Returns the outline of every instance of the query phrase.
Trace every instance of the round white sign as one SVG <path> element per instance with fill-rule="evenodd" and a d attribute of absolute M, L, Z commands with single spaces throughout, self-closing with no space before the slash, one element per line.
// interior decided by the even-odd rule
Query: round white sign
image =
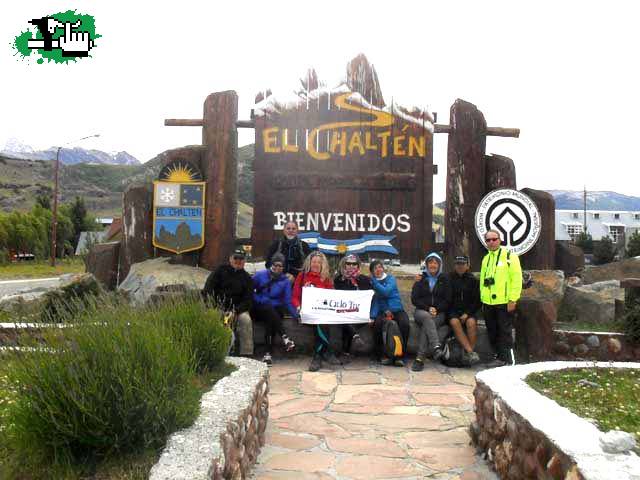
<path fill-rule="evenodd" d="M 495 229 L 501 233 L 502 244 L 516 254 L 521 255 L 532 249 L 539 237 L 541 229 L 541 218 L 538 208 L 530 197 L 516 190 L 508 189 L 499 189 L 491 192 L 482 199 L 476 210 L 475 217 L 475 228 L 479 239 L 484 244 L 484 236 L 488 230 Z"/>

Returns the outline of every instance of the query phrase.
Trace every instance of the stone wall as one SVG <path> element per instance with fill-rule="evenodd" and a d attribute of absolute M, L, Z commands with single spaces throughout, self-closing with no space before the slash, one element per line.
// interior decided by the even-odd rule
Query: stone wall
<path fill-rule="evenodd" d="M 217 382 L 213 389 L 202 397 L 200 414 L 192 426 L 184 430 L 177 432 L 170 437 L 160 459 L 150 472 L 149 480 L 217 480 L 224 479 L 243 480 L 248 478 L 251 470 L 265 441 L 265 430 L 267 425 L 269 408 L 268 393 L 268 369 L 264 363 L 244 358 L 230 357 L 226 360 L 236 366 L 237 370 L 227 377 Z"/>
<path fill-rule="evenodd" d="M 637 473 L 640 469 L 640 458 L 632 452 L 620 454 L 607 452 L 602 440 L 607 437 L 588 421 L 570 412 L 549 398 L 540 394 L 528 386 L 523 379 L 533 372 L 583 367 L 583 362 L 542 362 L 532 364 L 486 370 L 477 374 L 474 393 L 476 418 L 470 428 L 472 441 L 479 451 L 484 453 L 502 480 L 543 479 L 588 480 L 632 480 L 638 478 Z M 617 368 L 640 368 L 640 363 L 597 363 L 596 367 Z"/>
<path fill-rule="evenodd" d="M 640 344 L 632 343 L 623 333 L 571 331 L 553 330 L 553 360 L 585 360 L 608 361 L 640 361 Z"/>

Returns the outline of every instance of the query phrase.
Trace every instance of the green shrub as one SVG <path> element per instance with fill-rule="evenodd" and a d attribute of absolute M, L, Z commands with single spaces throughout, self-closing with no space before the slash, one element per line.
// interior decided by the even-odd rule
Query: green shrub
<path fill-rule="evenodd" d="M 83 313 L 73 318 L 74 327 L 63 329 L 46 337 L 47 346 L 56 351 L 14 352 L 10 359 L 12 367 L 7 373 L 7 382 L 14 393 L 12 402 L 6 406 L 5 418 L 10 420 L 4 432 L 2 441 L 12 449 L 12 457 L 31 462 L 76 463 L 107 457 L 120 452 L 129 452 L 161 447 L 170 433 L 191 423 L 198 413 L 199 393 L 194 381 L 195 364 L 192 352 L 185 343 L 173 338 L 174 330 L 170 323 L 148 321 L 154 318 L 148 311 L 138 311 L 123 303 L 93 302 Z"/>
<path fill-rule="evenodd" d="M 594 262 L 596 265 L 600 265 L 612 262 L 614 260 L 616 253 L 616 249 L 610 237 L 604 236 L 594 247 L 593 252 L 594 258 Z"/>
<path fill-rule="evenodd" d="M 578 234 L 575 240 L 574 244 L 582 249 L 584 253 L 589 254 L 593 253 L 593 248 L 594 248 L 592 236 L 586 232 L 582 232 Z"/>
<path fill-rule="evenodd" d="M 640 305 L 636 305 L 625 313 L 623 317 L 623 322 L 625 334 L 633 341 L 640 344 Z"/>
<path fill-rule="evenodd" d="M 188 296 L 181 298 L 175 298 L 167 300 L 152 308 L 150 312 L 153 318 L 151 321 L 165 324 L 173 333 L 175 338 L 186 343 L 193 355 L 196 363 L 197 372 L 203 372 L 214 368 L 223 361 L 228 352 L 231 340 L 231 330 L 223 325 L 222 312 L 216 309 L 208 308 L 205 302 L 201 300 L 199 295 Z"/>
<path fill-rule="evenodd" d="M 92 302 L 96 300 L 101 293 L 102 289 L 96 280 L 90 275 L 86 275 L 64 287 L 48 292 L 44 295 L 44 304 L 42 308 L 41 320 L 46 323 L 64 323 L 65 319 L 72 320 L 76 314 L 81 312 Z"/>
<path fill-rule="evenodd" d="M 629 238 L 626 253 L 626 257 L 635 257 L 640 256 L 640 232 L 636 230 Z"/>

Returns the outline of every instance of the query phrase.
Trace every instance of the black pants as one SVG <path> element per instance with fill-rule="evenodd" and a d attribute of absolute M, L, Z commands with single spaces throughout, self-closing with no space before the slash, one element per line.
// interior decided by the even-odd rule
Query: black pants
<path fill-rule="evenodd" d="M 510 355 L 509 350 L 513 348 L 512 326 L 513 322 L 513 314 L 508 312 L 506 304 L 496 305 L 491 305 L 483 304 L 483 313 L 489 339 L 492 346 L 501 360 L 508 361 Z"/>
<path fill-rule="evenodd" d="M 273 338 L 276 334 L 281 336 L 286 333 L 283 324 L 283 317 L 286 311 L 283 307 L 277 307 L 275 308 L 269 305 L 254 305 L 251 310 L 251 316 L 254 321 L 263 322 L 265 323 L 265 343 L 267 352 L 272 353 L 273 343 Z"/>
<path fill-rule="evenodd" d="M 351 349 L 352 341 L 353 337 L 357 332 L 356 327 L 351 324 L 341 324 L 342 336 L 342 349 L 343 353 L 349 353 Z"/>
<path fill-rule="evenodd" d="M 383 341 L 383 326 L 385 321 L 385 316 L 383 312 L 375 319 L 374 326 L 374 352 L 377 359 L 381 358 L 384 352 Z M 402 310 L 397 312 L 393 312 L 393 320 L 397 323 L 402 336 L 403 349 L 403 353 L 406 354 L 408 341 L 410 330 L 410 325 L 409 318 L 405 311 Z"/>
<path fill-rule="evenodd" d="M 314 331 L 314 336 L 315 340 L 314 351 L 317 354 L 321 354 L 331 350 L 330 337 L 330 329 L 329 325 L 311 325 Z"/>

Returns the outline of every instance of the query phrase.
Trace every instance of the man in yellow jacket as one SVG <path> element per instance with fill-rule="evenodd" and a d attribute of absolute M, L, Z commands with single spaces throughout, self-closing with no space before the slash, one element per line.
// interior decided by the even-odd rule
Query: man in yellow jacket
<path fill-rule="evenodd" d="M 501 240 L 500 233 L 496 230 L 487 230 L 484 239 L 488 251 L 482 261 L 480 280 L 480 294 L 485 322 L 490 342 L 496 353 L 497 357 L 491 366 L 511 365 L 515 364 L 515 358 L 513 350 L 512 323 L 512 318 L 515 311 L 517 302 L 520 298 L 522 287 L 522 273 L 519 258 L 505 247 L 500 247 Z"/>

